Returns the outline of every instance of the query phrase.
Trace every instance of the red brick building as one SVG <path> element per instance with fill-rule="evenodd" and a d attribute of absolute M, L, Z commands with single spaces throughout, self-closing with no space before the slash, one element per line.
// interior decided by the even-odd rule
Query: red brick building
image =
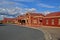
<path fill-rule="evenodd" d="M 43 19 L 43 22 L 42 22 L 44 26 L 60 26 L 60 12 L 52 12 L 54 13 L 50 13 L 46 15 Z"/>
<path fill-rule="evenodd" d="M 30 26 L 35 27 L 48 26 L 60 26 L 60 12 L 53 12 L 46 15 L 44 15 L 41 13 L 32 13 L 28 12 L 28 13 L 21 15 L 15 18 L 4 18 L 3 23 L 15 23 L 21 25 Z"/>
<path fill-rule="evenodd" d="M 44 26 L 60 26 L 60 12 L 53 12 L 51 13 L 50 13 L 45 16 L 41 13 L 27 13 L 21 16 L 17 17 L 20 21 L 20 22 L 21 23 L 22 23 L 22 25 L 32 26 L 37 27 L 39 27 L 43 25 Z M 25 22 L 21 22 L 21 21 L 23 21 Z"/>
<path fill-rule="evenodd" d="M 15 18 L 4 18 L 3 21 L 4 25 L 5 24 L 15 23 Z"/>
<path fill-rule="evenodd" d="M 21 25 L 31 26 L 38 27 L 42 25 L 42 20 L 44 16 L 42 13 L 27 13 L 21 16 L 19 16 L 17 17 L 19 22 L 20 22 Z"/>

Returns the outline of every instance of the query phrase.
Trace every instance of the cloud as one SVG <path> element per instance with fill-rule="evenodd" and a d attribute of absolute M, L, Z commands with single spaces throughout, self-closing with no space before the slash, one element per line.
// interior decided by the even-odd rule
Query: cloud
<path fill-rule="evenodd" d="M 44 11 L 44 13 L 43 11 L 44 15 L 46 15 L 52 12 L 48 11 Z"/>
<path fill-rule="evenodd" d="M 14 4 L 14 2 L 4 1 L 0 1 L 0 5 L 9 4 Z"/>
<path fill-rule="evenodd" d="M 15 1 L 26 2 L 34 2 L 36 0 L 13 0 Z"/>
<path fill-rule="evenodd" d="M 21 15 L 26 13 L 29 12 L 36 12 L 37 9 L 33 8 L 20 8 L 19 14 L 21 14 Z"/>
<path fill-rule="evenodd" d="M 46 8 L 55 8 L 55 6 L 47 5 L 48 4 L 39 3 L 38 6 Z"/>
<path fill-rule="evenodd" d="M 11 1 L 0 1 L 0 15 L 4 15 L 4 17 L 8 17 L 12 18 L 17 16 L 20 15 L 24 14 L 29 11 L 29 12 L 36 11 L 36 9 L 34 8 L 27 8 L 28 6 L 24 4 L 20 3 L 18 3 Z M 28 0 L 26 0 L 26 1 L 27 1 Z M 26 7 L 26 8 L 25 9 L 25 7 Z"/>
<path fill-rule="evenodd" d="M 43 13 L 45 15 L 49 14 L 55 11 L 42 11 L 44 12 L 40 12 Z"/>
<path fill-rule="evenodd" d="M 17 7 L 15 6 L 22 7 L 28 7 L 28 6 L 22 3 L 13 2 L 9 1 L 0 1 L 0 7 L 6 8 Z"/>
<path fill-rule="evenodd" d="M 58 8 L 60 9 L 60 5 Z"/>
<path fill-rule="evenodd" d="M 0 15 L 0 20 L 3 20 L 5 18 L 16 18 L 14 16 L 2 15 Z"/>
<path fill-rule="evenodd" d="M 14 18 L 16 17 L 12 16 L 2 15 L 6 18 Z"/>
<path fill-rule="evenodd" d="M 0 1 L 0 15 L 4 15 L 4 17 L 15 17 L 19 15 L 25 14 L 27 12 L 35 12 L 37 10 L 34 8 L 27 8 L 28 6 L 22 3 L 19 3 L 11 1 Z M 27 1 L 28 0 L 26 0 L 26 1 Z"/>
<path fill-rule="evenodd" d="M 38 9 L 34 8 L 26 8 L 25 10 L 28 12 L 34 12 Z"/>
<path fill-rule="evenodd" d="M 0 15 L 0 20 L 3 20 L 4 16 L 5 15 Z"/>
<path fill-rule="evenodd" d="M 10 8 L 7 8 L 3 9 L 5 8 L 0 8 L 0 15 L 7 15 L 5 16 L 3 17 L 11 17 L 9 18 L 14 17 L 16 17 L 20 15 L 25 14 L 27 12 L 34 12 L 38 9 L 32 8 L 23 8 L 15 7 L 17 8 L 12 8 L 8 9 Z"/>
<path fill-rule="evenodd" d="M 3 20 L 5 18 L 14 18 L 16 17 L 4 15 L 0 15 L 0 20 Z"/>

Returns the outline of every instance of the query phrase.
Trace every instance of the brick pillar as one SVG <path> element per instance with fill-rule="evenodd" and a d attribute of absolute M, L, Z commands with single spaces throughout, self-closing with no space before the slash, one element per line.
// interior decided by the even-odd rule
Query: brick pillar
<path fill-rule="evenodd" d="M 30 26 L 31 26 L 31 15 L 29 15 L 28 20 L 28 21 L 27 25 Z"/>

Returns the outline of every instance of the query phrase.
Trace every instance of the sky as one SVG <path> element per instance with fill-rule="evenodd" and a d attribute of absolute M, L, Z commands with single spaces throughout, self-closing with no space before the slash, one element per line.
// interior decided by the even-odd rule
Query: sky
<path fill-rule="evenodd" d="M 19 15 L 24 14 L 26 12 L 38 12 L 47 13 L 52 12 L 56 12 L 60 11 L 60 0 L 0 0 L 0 20 L 4 18 L 5 17 L 13 18 L 18 16 Z"/>

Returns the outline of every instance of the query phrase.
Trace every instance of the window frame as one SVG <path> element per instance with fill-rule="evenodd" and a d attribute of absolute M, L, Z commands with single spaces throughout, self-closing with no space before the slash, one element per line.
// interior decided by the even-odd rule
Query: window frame
<path fill-rule="evenodd" d="M 47 25 L 49 20 L 47 19 L 46 19 L 46 23 Z"/>
<path fill-rule="evenodd" d="M 58 20 L 58 24 L 60 25 L 60 17 Z"/>
<path fill-rule="evenodd" d="M 55 23 L 54 17 L 51 21 L 51 24 L 54 25 L 55 24 L 54 21 Z"/>

